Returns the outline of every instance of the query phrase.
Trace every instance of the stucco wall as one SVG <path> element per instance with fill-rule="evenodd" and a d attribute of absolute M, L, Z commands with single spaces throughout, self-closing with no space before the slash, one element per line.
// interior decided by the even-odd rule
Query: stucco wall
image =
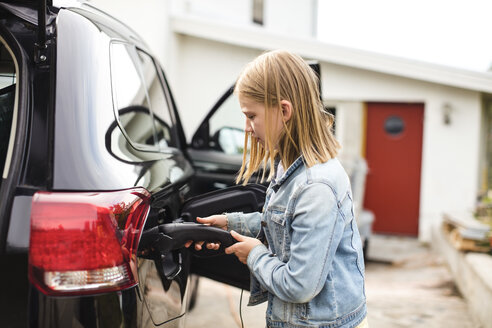
<path fill-rule="evenodd" d="M 222 43 L 209 41 L 184 35 L 178 35 L 176 44 L 178 56 L 175 65 L 180 68 L 178 73 L 172 78 L 174 83 L 173 91 L 178 104 L 188 141 L 190 140 L 194 132 L 205 116 L 220 97 L 235 81 L 245 64 L 260 54 L 261 50 L 233 46 Z"/>

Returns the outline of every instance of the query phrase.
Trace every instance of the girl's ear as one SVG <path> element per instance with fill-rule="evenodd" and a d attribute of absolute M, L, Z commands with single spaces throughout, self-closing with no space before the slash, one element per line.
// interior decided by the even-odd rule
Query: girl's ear
<path fill-rule="evenodd" d="M 285 122 L 289 121 L 292 115 L 292 103 L 287 100 L 281 100 L 280 102 L 281 108 L 282 120 Z"/>

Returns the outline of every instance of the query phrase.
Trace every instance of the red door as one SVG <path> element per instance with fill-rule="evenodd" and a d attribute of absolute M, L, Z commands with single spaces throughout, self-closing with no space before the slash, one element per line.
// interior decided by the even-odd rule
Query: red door
<path fill-rule="evenodd" d="M 375 214 L 375 219 L 373 227 L 374 232 L 418 236 L 421 163 L 423 122 L 423 116 L 424 108 L 423 104 L 389 103 L 367 103 L 366 158 L 369 167 L 366 183 L 364 206 Z"/>

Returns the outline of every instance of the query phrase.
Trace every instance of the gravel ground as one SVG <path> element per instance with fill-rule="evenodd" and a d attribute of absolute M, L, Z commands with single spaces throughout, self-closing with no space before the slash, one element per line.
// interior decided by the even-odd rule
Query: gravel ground
<path fill-rule="evenodd" d="M 430 328 L 452 327 L 469 328 L 480 327 L 468 313 L 467 305 L 457 290 L 447 268 L 439 256 L 413 238 L 374 235 L 371 239 L 366 267 L 366 290 L 369 326 L 375 328 L 423 327 Z M 188 314 L 186 328 L 241 327 L 239 306 L 241 290 L 204 278 L 200 278 L 199 295 L 195 309 Z M 267 304 L 251 307 L 246 306 L 249 294 L 246 290 L 242 298 L 241 313 L 245 328 L 265 327 L 264 316 Z"/>

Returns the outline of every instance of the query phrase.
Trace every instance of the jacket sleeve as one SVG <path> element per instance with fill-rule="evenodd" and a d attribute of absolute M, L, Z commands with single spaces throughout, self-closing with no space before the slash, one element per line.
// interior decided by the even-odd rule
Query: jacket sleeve
<path fill-rule="evenodd" d="M 338 214 L 337 200 L 331 187 L 326 184 L 315 182 L 307 185 L 299 190 L 299 194 L 293 196 L 295 206 L 291 226 L 290 259 L 285 263 L 273 256 L 264 245 L 259 245 L 252 249 L 248 256 L 247 263 L 251 271 L 260 282 L 267 290 L 286 302 L 299 303 L 307 302 L 314 298 L 321 290 L 326 282 L 329 270 L 332 266 L 334 255 L 342 237 L 345 225 L 343 217 Z"/>
<path fill-rule="evenodd" d="M 258 237 L 260 231 L 261 223 L 261 213 L 257 212 L 250 213 L 234 212 L 232 213 L 226 213 L 228 221 L 228 231 L 233 230 L 243 235 L 250 237 Z"/>

